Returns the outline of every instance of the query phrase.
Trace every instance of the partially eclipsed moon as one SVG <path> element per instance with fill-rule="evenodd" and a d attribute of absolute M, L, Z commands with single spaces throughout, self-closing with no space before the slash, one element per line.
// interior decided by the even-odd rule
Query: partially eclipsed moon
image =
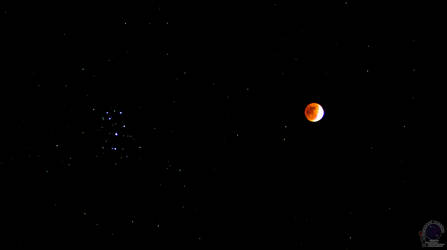
<path fill-rule="evenodd" d="M 312 122 L 316 122 L 322 119 L 322 118 L 324 114 L 324 110 L 323 110 L 322 106 L 317 103 L 311 103 L 307 105 L 305 109 L 305 115 L 308 120 Z"/>

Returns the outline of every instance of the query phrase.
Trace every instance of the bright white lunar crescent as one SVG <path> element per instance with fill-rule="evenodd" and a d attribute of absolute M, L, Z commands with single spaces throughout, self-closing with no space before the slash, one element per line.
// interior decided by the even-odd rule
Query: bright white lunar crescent
<path fill-rule="evenodd" d="M 311 103 L 307 105 L 305 109 L 305 115 L 308 120 L 312 122 L 317 122 L 322 119 L 323 115 L 324 115 L 324 111 L 322 107 L 322 106 L 317 103 Z"/>

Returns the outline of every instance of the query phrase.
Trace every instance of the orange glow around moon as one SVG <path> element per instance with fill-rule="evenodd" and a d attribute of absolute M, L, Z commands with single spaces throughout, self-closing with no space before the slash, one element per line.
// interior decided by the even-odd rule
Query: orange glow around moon
<path fill-rule="evenodd" d="M 308 120 L 312 122 L 316 122 L 322 119 L 322 118 L 324 114 L 324 110 L 323 110 L 322 106 L 317 103 L 311 103 L 307 105 L 305 109 L 305 115 Z"/>

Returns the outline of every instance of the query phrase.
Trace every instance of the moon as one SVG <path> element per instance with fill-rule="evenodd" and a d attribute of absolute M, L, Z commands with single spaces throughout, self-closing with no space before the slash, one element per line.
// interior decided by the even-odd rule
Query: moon
<path fill-rule="evenodd" d="M 316 122 L 320 121 L 323 117 L 324 115 L 324 111 L 321 105 L 317 103 L 311 103 L 307 105 L 304 112 L 307 119 L 308 120 L 311 122 Z"/>

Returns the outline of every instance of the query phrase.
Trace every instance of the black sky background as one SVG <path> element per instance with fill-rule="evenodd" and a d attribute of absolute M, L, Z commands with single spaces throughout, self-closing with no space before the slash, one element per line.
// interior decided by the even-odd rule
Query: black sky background
<path fill-rule="evenodd" d="M 2 76 L 0 93 L 3 110 L 0 163 L 2 203 L 2 226 L 9 232 L 0 237 L 17 246 L 96 246 L 147 247 L 192 246 L 214 248 L 221 246 L 273 246 L 286 249 L 330 247 L 357 248 L 364 246 L 419 246 L 418 232 L 431 218 L 447 224 L 443 202 L 445 183 L 442 173 L 444 165 L 443 86 L 445 65 L 441 21 L 434 6 L 424 6 L 417 2 L 393 6 L 387 3 L 342 1 L 289 3 L 282 1 L 255 4 L 229 3 L 169 3 L 156 1 L 144 4 L 95 6 L 71 5 L 1 7 L 2 47 Z M 318 101 L 326 111 L 319 123 L 306 122 L 303 112 L 306 104 Z M 114 111 L 113 121 L 127 126 L 118 133 L 132 136 L 113 138 L 114 130 L 105 113 Z M 123 151 L 113 152 L 106 140 L 113 141 Z"/>

